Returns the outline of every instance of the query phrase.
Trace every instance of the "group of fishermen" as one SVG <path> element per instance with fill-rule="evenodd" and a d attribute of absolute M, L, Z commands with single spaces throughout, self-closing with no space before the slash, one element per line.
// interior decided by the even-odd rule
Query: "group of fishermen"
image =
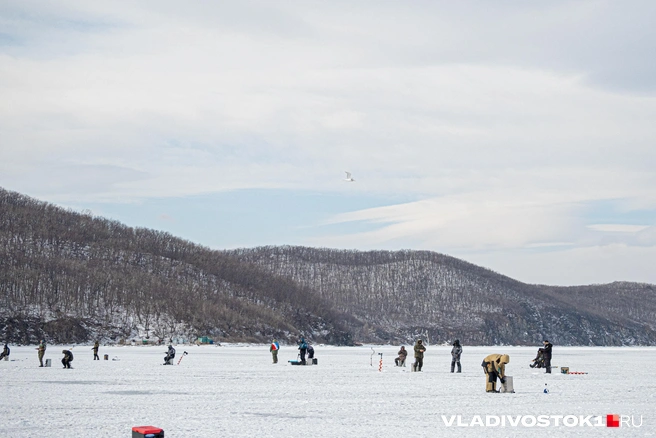
<path fill-rule="evenodd" d="M 61 361 L 64 369 L 70 369 L 74 356 L 71 350 L 62 350 L 63 357 Z M 37 348 L 38 353 L 39 367 L 44 367 L 43 359 L 47 348 L 46 340 L 41 340 Z M 94 352 L 94 361 L 97 356 L 97 352 L 99 347 L 98 341 L 96 341 L 93 348 Z"/>
<path fill-rule="evenodd" d="M 486 386 L 486 392 L 496 393 L 500 392 L 496 388 L 496 382 L 498 378 L 502 385 L 506 384 L 505 366 L 510 362 L 510 357 L 506 354 L 492 354 L 485 357 L 485 358 L 481 364 L 487 377 Z M 551 373 L 551 361 L 553 345 L 547 340 L 543 340 L 543 348 L 538 349 L 538 356 L 530 366 L 535 367 L 539 357 L 541 358 L 543 366 L 537 366 L 546 368 L 546 373 Z"/>
<path fill-rule="evenodd" d="M 423 366 L 423 360 L 426 347 L 421 339 L 418 339 L 414 346 L 414 355 L 415 361 L 412 365 L 412 370 L 420 372 Z M 452 358 L 451 365 L 451 372 L 453 374 L 457 365 L 457 373 L 461 373 L 461 366 L 460 359 L 462 352 L 462 347 L 459 340 L 457 338 L 452 345 L 453 347 L 451 351 Z M 404 367 L 408 352 L 405 348 L 405 346 L 401 346 L 397 354 L 399 355 L 395 359 L 395 365 Z"/>
<path fill-rule="evenodd" d="M 64 356 L 61 361 L 64 369 L 65 368 L 71 369 L 71 362 L 75 359 L 71 350 L 63 350 L 62 352 Z M 38 359 L 41 367 L 44 366 L 43 360 L 47 346 L 45 340 L 41 340 L 37 348 L 38 352 Z M 164 360 L 164 365 L 172 365 L 176 352 L 172 345 L 169 345 Z M 98 353 L 100 345 L 96 340 L 92 348 L 93 354 L 93 360 L 100 360 Z M 9 356 L 10 351 L 7 345 L 5 344 L 3 352 L 0 356 L 0 360 L 6 356 Z"/>
<path fill-rule="evenodd" d="M 486 392 L 500 392 L 495 388 L 498 379 L 503 386 L 506 382 L 505 366 L 510 362 L 509 354 L 491 354 L 485 357 L 481 365 L 486 376 Z M 552 344 L 547 340 L 543 340 L 543 347 L 538 349 L 538 353 L 530 367 L 535 368 L 545 368 L 545 373 L 551 373 Z M 414 355 L 415 361 L 412 365 L 412 371 L 421 372 L 423 365 L 423 360 L 426 349 L 422 339 L 418 339 L 414 346 Z M 451 373 L 462 371 L 460 360 L 462 352 L 461 343 L 457 338 L 452 345 L 451 354 L 452 358 L 451 365 Z M 302 337 L 298 345 L 301 364 L 306 364 L 306 354 L 311 361 L 314 357 L 314 348 Z M 402 345 L 395 360 L 395 366 L 404 367 L 409 352 Z M 73 360 L 73 353 L 69 350 L 63 350 L 62 364 L 64 368 L 70 368 Z M 41 340 L 37 348 L 40 367 L 44 367 L 43 358 L 47 347 L 45 340 Z M 278 352 L 280 348 L 278 341 L 274 339 L 270 346 L 270 350 L 274 364 L 278 363 Z M 169 345 L 168 350 L 164 359 L 166 365 L 172 365 L 176 352 L 172 345 Z M 6 343 L 0 356 L 0 360 L 10 356 L 10 349 Z M 98 353 L 100 342 L 96 341 L 93 346 L 94 360 L 100 360 Z"/>
<path fill-rule="evenodd" d="M 510 358 L 508 354 L 491 354 L 485 357 L 481 365 L 486 376 L 486 392 L 498 393 L 496 386 L 497 378 L 503 386 L 506 384 L 505 366 L 510 362 Z M 547 373 L 551 373 L 551 363 L 552 351 L 553 345 L 547 340 L 543 340 L 543 348 L 538 349 L 538 355 L 530 366 L 532 367 L 545 368 Z M 451 354 L 452 358 L 451 365 L 451 373 L 461 373 L 462 370 L 460 360 L 462 352 L 462 346 L 457 338 L 452 345 Z M 414 353 L 415 361 L 412 365 L 413 371 L 421 371 L 423 364 L 423 359 L 426 348 L 421 339 L 418 339 L 414 347 Z M 408 353 L 404 346 L 401 346 L 395 361 L 396 366 L 404 366 Z"/>
<path fill-rule="evenodd" d="M 306 356 L 311 363 L 314 358 L 314 347 L 303 338 L 302 336 L 298 344 L 299 356 L 300 360 L 299 361 L 301 365 L 307 365 Z M 273 364 L 278 364 L 278 354 L 280 346 L 277 340 L 273 339 L 269 349 L 272 355 Z"/>
<path fill-rule="evenodd" d="M 47 349 L 47 345 L 45 340 L 41 340 L 36 349 L 38 353 L 39 367 L 44 367 L 44 363 L 43 360 Z M 71 363 L 74 358 L 72 351 L 64 349 L 66 350 L 62 350 L 63 357 L 61 361 L 64 369 L 71 369 Z M 100 360 L 98 354 L 99 346 L 99 342 L 96 340 L 92 349 L 94 353 L 94 360 Z M 7 344 L 5 343 L 3 351 L 0 355 L 0 361 L 4 358 L 9 356 L 10 350 Z"/>

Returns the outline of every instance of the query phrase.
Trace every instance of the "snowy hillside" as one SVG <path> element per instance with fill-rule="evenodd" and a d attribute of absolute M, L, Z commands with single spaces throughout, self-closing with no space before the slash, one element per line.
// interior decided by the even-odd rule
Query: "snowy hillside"
<path fill-rule="evenodd" d="M 273 337 L 290 342 L 303 335 L 315 341 L 339 345 L 409 342 L 421 335 L 434 343 L 449 342 L 457 338 L 469 344 L 486 345 L 493 344 L 532 345 L 547 338 L 560 345 L 656 345 L 656 294 L 655 285 L 626 283 L 567 288 L 524 284 L 497 273 L 445 255 L 424 251 L 377 251 L 365 252 L 295 247 L 268 247 L 217 252 L 159 231 L 128 227 L 115 221 L 69 211 L 0 188 L 0 338 L 15 344 L 36 344 L 42 339 L 57 343 L 100 340 L 120 342 L 208 336 L 220 342 L 265 342 Z"/>

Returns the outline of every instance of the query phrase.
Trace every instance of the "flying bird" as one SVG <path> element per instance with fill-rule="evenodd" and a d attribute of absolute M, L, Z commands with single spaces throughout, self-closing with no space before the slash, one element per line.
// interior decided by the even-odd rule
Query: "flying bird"
<path fill-rule="evenodd" d="M 346 175 L 345 181 L 352 182 L 356 181 L 351 177 L 351 173 L 349 171 L 345 171 Z"/>

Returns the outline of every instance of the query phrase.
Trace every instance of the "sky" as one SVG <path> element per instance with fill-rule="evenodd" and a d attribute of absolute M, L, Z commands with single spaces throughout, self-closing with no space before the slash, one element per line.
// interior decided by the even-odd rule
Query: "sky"
<path fill-rule="evenodd" d="M 55 4 L 26 0 L 3 0 L 0 13 L 0 187 L 68 208 L 118 220 L 130 226 L 158 229 L 217 250 L 278 244 L 362 250 L 429 250 L 457 257 L 528 283 L 571 285 L 629 281 L 656 283 L 656 135 L 653 122 L 656 118 L 656 1 L 414 1 L 259 1 L 217 2 L 61 0 Z"/>

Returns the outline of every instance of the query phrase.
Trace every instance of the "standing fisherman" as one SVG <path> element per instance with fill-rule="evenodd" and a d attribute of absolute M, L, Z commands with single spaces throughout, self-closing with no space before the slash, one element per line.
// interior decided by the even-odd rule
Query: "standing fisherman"
<path fill-rule="evenodd" d="M 94 359 L 92 360 L 100 360 L 99 356 L 98 355 L 99 345 L 99 341 L 96 340 L 92 349 L 94 353 Z"/>
<path fill-rule="evenodd" d="M 270 349 L 270 351 L 272 355 L 273 362 L 274 364 L 278 363 L 278 357 L 277 359 L 279 348 L 279 344 L 276 339 L 274 339 L 271 344 Z"/>
<path fill-rule="evenodd" d="M 454 373 L 454 369 L 456 364 L 457 364 L 458 371 L 456 372 L 461 373 L 461 366 L 460 359 L 462 351 L 462 348 L 458 339 L 456 339 L 453 344 L 453 347 L 451 351 L 452 356 L 451 369 L 451 373 Z"/>
<path fill-rule="evenodd" d="M 305 340 L 302 336 L 298 348 L 300 352 L 301 364 L 304 365 L 306 364 L 305 356 L 307 351 L 308 345 Z"/>
<path fill-rule="evenodd" d="M 415 362 L 413 366 L 415 371 L 419 371 L 420 372 L 423 365 L 423 359 L 426 348 L 423 344 L 423 340 L 419 339 L 414 346 L 414 350 Z"/>
<path fill-rule="evenodd" d="M 46 344 L 45 340 L 41 340 L 41 341 L 37 349 L 38 349 L 38 358 L 40 363 L 40 367 L 43 367 L 43 359 L 46 349 Z"/>

